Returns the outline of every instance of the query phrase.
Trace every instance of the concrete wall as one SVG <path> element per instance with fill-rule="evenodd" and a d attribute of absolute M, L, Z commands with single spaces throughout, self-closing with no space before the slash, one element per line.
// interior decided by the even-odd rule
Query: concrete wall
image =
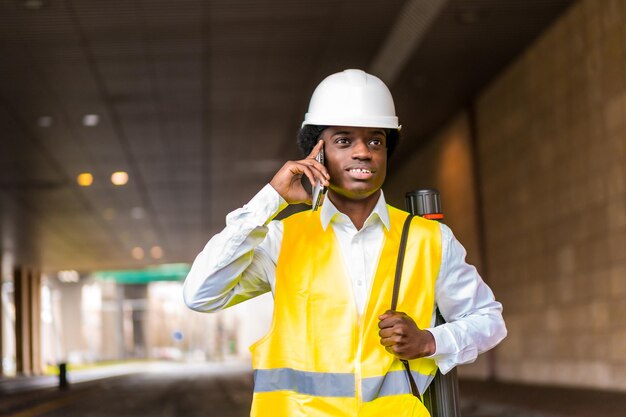
<path fill-rule="evenodd" d="M 477 105 L 479 156 L 485 215 L 489 220 L 486 236 L 488 264 L 494 290 L 505 305 L 510 336 L 502 346 L 498 358 L 498 376 L 508 380 L 626 389 L 626 190 L 626 2 L 585 0 L 576 4 L 481 95 Z"/>
<path fill-rule="evenodd" d="M 626 136 L 626 1 L 583 0 L 574 5 L 479 96 L 475 104 L 478 171 L 485 227 L 484 240 L 487 280 L 504 306 L 509 336 L 496 351 L 494 373 L 499 379 L 532 383 L 567 385 L 626 390 Z M 449 223 L 474 257 L 477 231 L 469 213 L 464 217 L 461 209 L 473 206 L 466 192 L 472 185 L 446 187 L 445 174 L 455 162 L 445 157 L 456 146 L 451 143 L 469 134 L 460 115 L 403 168 L 402 176 L 414 175 L 442 188 Z M 460 164 L 466 164 L 467 150 L 458 150 Z M 460 168 L 453 178 L 463 177 Z"/>
<path fill-rule="evenodd" d="M 436 188 L 440 191 L 442 206 L 445 218 L 444 223 L 451 227 L 457 237 L 468 251 L 467 260 L 480 270 L 482 265 L 477 230 L 477 214 L 474 169 L 470 139 L 469 120 L 464 112 L 455 118 L 451 123 L 400 167 L 383 187 L 386 199 L 393 205 L 405 209 L 404 196 L 406 192 L 423 188 Z M 390 166 L 395 162 L 391 158 Z"/>

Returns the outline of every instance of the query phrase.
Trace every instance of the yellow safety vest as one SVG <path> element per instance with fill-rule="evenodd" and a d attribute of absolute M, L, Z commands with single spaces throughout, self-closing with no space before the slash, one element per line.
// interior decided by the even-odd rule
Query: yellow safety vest
<path fill-rule="evenodd" d="M 424 417 L 430 415 L 422 403 L 412 395 L 408 378 L 400 361 L 385 350 L 380 343 L 378 317 L 390 308 L 398 250 L 403 223 L 408 213 L 388 206 L 391 224 L 390 231 L 385 229 L 383 246 L 364 313 L 358 314 L 351 287 L 332 227 L 323 230 L 318 212 L 307 211 L 293 215 L 283 221 L 284 228 L 282 244 L 277 264 L 273 319 L 269 333 L 251 346 L 255 383 L 251 417 L 338 417 L 345 416 Z M 409 314 L 420 328 L 430 327 L 434 304 L 434 288 L 441 261 L 441 235 L 438 223 L 417 217 L 412 222 L 407 245 L 397 310 Z M 422 394 L 434 377 L 437 367 L 433 360 L 423 358 L 409 361 L 412 374 Z"/>

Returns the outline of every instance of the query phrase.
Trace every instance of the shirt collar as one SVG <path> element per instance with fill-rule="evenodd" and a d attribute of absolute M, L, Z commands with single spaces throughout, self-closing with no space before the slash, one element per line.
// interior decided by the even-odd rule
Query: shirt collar
<path fill-rule="evenodd" d="M 365 223 L 365 225 L 378 218 L 385 228 L 388 230 L 390 229 L 390 218 L 383 191 L 381 190 L 380 196 L 372 212 L 368 217 Z M 326 230 L 331 221 L 342 214 L 331 201 L 327 195 L 320 211 L 320 219 L 323 230 Z"/>

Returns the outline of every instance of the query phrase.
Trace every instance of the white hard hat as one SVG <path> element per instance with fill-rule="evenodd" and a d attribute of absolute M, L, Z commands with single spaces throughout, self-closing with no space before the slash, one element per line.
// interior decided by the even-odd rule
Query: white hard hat
<path fill-rule="evenodd" d="M 378 78 L 361 70 L 349 69 L 342 72 L 333 74 L 324 79 L 317 87 L 313 94 L 302 126 L 309 125 L 340 126 L 375 127 L 397 129 L 401 128 L 396 117 L 393 99 L 387 86 Z"/>

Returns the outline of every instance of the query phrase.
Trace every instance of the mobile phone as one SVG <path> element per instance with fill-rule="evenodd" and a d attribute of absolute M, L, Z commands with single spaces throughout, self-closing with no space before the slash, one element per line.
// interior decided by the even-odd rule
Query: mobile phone
<path fill-rule="evenodd" d="M 318 179 L 313 187 L 312 202 L 312 210 L 315 211 L 319 209 L 322 206 L 327 189 L 325 186 L 324 187 Z M 323 147 L 315 158 L 318 162 L 324 165 L 324 152 Z"/>

